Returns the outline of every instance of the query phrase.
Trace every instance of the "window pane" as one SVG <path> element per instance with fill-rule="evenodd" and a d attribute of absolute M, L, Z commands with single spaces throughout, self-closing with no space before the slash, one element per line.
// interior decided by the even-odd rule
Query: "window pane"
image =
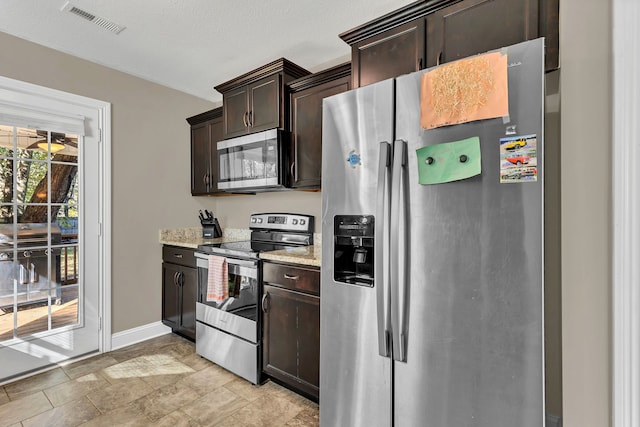
<path fill-rule="evenodd" d="M 37 204 L 47 203 L 48 199 L 48 165 L 46 161 L 21 160 L 17 162 L 16 175 L 16 184 L 15 195 L 18 203 L 39 203 Z M 28 221 L 31 222 L 40 222 L 38 221 Z"/>
<path fill-rule="evenodd" d="M 2 250 L 0 253 L 0 309 L 4 309 L 13 305 L 14 300 L 13 296 L 14 290 L 14 279 L 17 265 L 13 262 L 14 255 L 12 250 Z"/>
<path fill-rule="evenodd" d="M 14 134 L 15 134 L 13 126 L 0 125 L 0 157 L 5 157 L 12 158 L 13 154 Z"/>
<path fill-rule="evenodd" d="M 13 182 L 13 163 L 14 163 L 12 159 L 0 158 L 0 203 L 12 203 L 14 195 Z"/>
<path fill-rule="evenodd" d="M 46 224 L 49 220 L 49 210 L 47 205 L 17 205 L 18 215 L 18 238 L 20 239 L 23 234 L 29 234 L 29 228 L 23 227 L 23 225 L 32 224 L 42 224 L 42 227 L 46 229 Z M 30 229 L 35 230 L 35 226 Z M 30 233 L 34 235 L 34 232 Z"/>
<path fill-rule="evenodd" d="M 60 249 L 60 254 L 58 263 L 60 267 L 59 270 L 60 283 L 63 285 L 74 284 L 78 284 L 79 262 L 78 244 L 66 246 Z"/>
<path fill-rule="evenodd" d="M 56 289 L 56 304 L 52 306 L 52 328 L 56 328 L 66 326 L 78 324 L 78 286 L 63 286 Z"/>
<path fill-rule="evenodd" d="M 21 337 L 25 337 L 32 334 L 49 330 L 49 307 L 47 301 L 43 301 L 22 306 L 18 308 L 16 315 L 17 323 L 16 336 Z"/>

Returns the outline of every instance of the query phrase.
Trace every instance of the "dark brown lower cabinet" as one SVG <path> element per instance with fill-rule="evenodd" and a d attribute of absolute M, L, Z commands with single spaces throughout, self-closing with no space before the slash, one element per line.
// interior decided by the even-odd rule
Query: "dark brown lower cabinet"
<path fill-rule="evenodd" d="M 317 401 L 319 394 L 319 356 L 320 352 L 319 327 L 320 316 L 319 279 L 319 270 L 310 269 L 265 262 L 263 266 L 263 373 L 300 393 Z"/>
<path fill-rule="evenodd" d="M 195 341 L 195 305 L 197 298 L 197 271 L 195 257 L 192 250 L 169 246 L 163 246 L 162 279 L 162 323 L 171 328 L 173 332 Z"/>

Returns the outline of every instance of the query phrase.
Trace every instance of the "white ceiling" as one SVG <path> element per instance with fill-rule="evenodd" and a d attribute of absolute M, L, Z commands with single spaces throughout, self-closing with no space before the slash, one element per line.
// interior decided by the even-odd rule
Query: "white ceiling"
<path fill-rule="evenodd" d="M 127 0 L 70 0 L 71 5 L 126 28 L 117 34 L 62 9 L 67 0 L 1 0 L 0 5 L 0 31 L 215 102 L 221 101 L 221 96 L 213 87 L 282 57 L 313 72 L 349 60 L 350 48 L 337 35 L 408 4 L 414 0 Z"/>

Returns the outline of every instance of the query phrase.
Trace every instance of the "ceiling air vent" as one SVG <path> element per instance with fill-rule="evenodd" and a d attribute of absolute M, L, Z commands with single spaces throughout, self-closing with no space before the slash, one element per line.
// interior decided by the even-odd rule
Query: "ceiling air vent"
<path fill-rule="evenodd" d="M 87 11 L 74 6 L 69 2 L 67 2 L 62 6 L 61 11 L 66 11 L 93 23 L 114 33 L 118 34 L 127 27 L 125 27 L 114 23 L 104 18 L 98 16 Z"/>

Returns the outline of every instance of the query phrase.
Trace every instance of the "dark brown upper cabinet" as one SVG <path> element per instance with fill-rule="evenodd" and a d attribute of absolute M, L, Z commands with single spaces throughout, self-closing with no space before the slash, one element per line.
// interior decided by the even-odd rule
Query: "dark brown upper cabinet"
<path fill-rule="evenodd" d="M 321 184 L 322 158 L 322 108 L 324 98 L 344 92 L 351 88 L 351 64 L 347 63 L 292 81 L 289 86 L 291 113 L 291 151 L 290 180 L 292 188 L 312 190 L 320 189 Z"/>
<path fill-rule="evenodd" d="M 425 43 L 425 22 L 423 17 L 414 20 L 352 44 L 352 54 L 353 72 L 352 79 L 354 87 L 359 87 L 419 70 L 424 67 Z"/>
<path fill-rule="evenodd" d="M 538 2 L 534 0 L 464 0 L 430 14 L 426 17 L 427 39 L 427 67 L 463 58 L 468 56 L 511 45 L 538 37 Z"/>
<path fill-rule="evenodd" d="M 191 126 L 191 191 L 192 195 L 216 195 L 227 194 L 217 189 L 217 182 L 218 170 L 216 150 L 216 143 L 223 139 L 222 107 L 214 109 L 186 119 Z"/>
<path fill-rule="evenodd" d="M 545 67 L 548 72 L 558 67 L 558 29 L 559 0 L 420 0 L 341 34 L 341 38 L 352 47 L 352 81 L 355 88 L 461 58 L 544 36 L 545 40 Z"/>
<path fill-rule="evenodd" d="M 285 85 L 297 78 L 310 74 L 311 73 L 286 59 L 282 58 L 215 87 L 223 96 L 223 138 L 225 139 L 275 128 L 281 128 L 288 129 L 288 100 L 285 93 Z"/>

